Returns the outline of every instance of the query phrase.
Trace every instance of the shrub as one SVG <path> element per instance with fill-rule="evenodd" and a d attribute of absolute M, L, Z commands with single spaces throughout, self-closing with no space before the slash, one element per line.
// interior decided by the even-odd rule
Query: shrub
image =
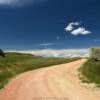
<path fill-rule="evenodd" d="M 0 56 L 5 57 L 5 53 L 3 52 L 4 51 L 0 49 Z"/>
<path fill-rule="evenodd" d="M 100 48 L 91 48 L 91 51 L 90 58 L 96 61 L 100 61 Z"/>

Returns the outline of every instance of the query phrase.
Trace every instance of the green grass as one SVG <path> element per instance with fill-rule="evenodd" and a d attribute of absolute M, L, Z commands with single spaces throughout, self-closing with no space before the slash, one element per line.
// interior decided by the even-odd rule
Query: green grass
<path fill-rule="evenodd" d="M 95 61 L 92 59 L 90 59 L 79 69 L 81 77 L 83 82 L 94 83 L 96 83 L 97 86 L 100 86 L 100 61 Z"/>
<path fill-rule="evenodd" d="M 54 65 L 66 63 L 80 59 L 78 58 L 72 58 L 68 59 L 64 58 L 49 58 L 37 57 L 29 54 L 25 54 L 11 53 L 7 53 L 5 58 L 0 57 L 0 89 L 4 87 L 8 82 L 11 78 L 21 73 L 32 70 L 40 68 L 49 66 Z"/>

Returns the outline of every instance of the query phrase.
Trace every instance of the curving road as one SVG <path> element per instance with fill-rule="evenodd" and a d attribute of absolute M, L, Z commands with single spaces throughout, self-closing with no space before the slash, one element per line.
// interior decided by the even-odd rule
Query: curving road
<path fill-rule="evenodd" d="M 77 73 L 77 68 L 79 68 L 85 61 L 86 63 L 86 59 L 80 59 L 82 60 L 75 61 L 70 63 L 53 66 L 45 68 L 43 68 L 36 70 L 24 73 L 18 76 L 9 83 L 4 89 L 0 91 L 0 100 L 100 100 L 100 90 L 99 90 L 95 88 L 88 87 L 82 84 L 78 78 Z"/>

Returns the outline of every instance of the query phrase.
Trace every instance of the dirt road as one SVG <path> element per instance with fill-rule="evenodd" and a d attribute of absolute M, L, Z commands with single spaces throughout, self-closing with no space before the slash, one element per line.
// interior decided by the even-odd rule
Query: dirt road
<path fill-rule="evenodd" d="M 50 67 L 40 69 L 24 73 L 18 76 L 9 83 L 5 88 L 6 89 L 1 90 L 0 95 L 0 100 L 100 100 L 100 90 L 95 88 L 93 88 L 86 86 L 82 83 L 80 81 L 77 74 L 77 70 L 86 60 L 87 59 L 83 59 L 81 60 L 75 61 L 70 63 L 58 65 Z"/>

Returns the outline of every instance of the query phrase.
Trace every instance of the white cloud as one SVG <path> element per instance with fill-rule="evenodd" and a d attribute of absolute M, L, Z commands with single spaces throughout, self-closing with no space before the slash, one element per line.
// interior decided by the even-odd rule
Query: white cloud
<path fill-rule="evenodd" d="M 0 0 L 0 5 L 15 6 L 18 6 L 31 4 L 34 3 L 32 4 L 39 3 L 46 1 L 47 0 Z"/>
<path fill-rule="evenodd" d="M 82 27 L 80 27 L 76 29 L 71 32 L 71 34 L 76 35 L 80 35 L 78 34 L 85 35 L 92 33 L 91 32 Z"/>
<path fill-rule="evenodd" d="M 71 31 L 75 28 L 74 27 L 79 25 L 79 22 L 73 22 L 69 23 L 67 27 L 64 29 L 67 31 Z"/>
<path fill-rule="evenodd" d="M 67 58 L 80 57 L 84 57 L 82 58 L 87 57 L 89 57 L 89 50 L 87 49 L 66 49 L 58 50 L 48 49 L 45 49 L 41 50 L 30 50 L 24 51 L 26 50 L 22 51 L 19 51 L 15 50 L 17 51 L 13 51 L 9 50 L 11 51 L 5 51 L 8 52 L 13 52 L 22 53 L 31 54 L 36 56 L 49 57 L 62 57 Z"/>
<path fill-rule="evenodd" d="M 44 43 L 39 45 L 43 46 L 50 46 L 55 44 L 53 43 Z"/>
<path fill-rule="evenodd" d="M 71 33 L 73 35 L 77 35 L 81 34 L 82 35 L 86 35 L 91 33 L 92 32 L 88 30 L 83 27 L 81 27 L 79 22 L 72 22 L 70 23 L 69 23 L 67 27 L 65 29 L 66 31 Z M 75 26 L 78 26 L 78 28 L 75 28 Z"/>

